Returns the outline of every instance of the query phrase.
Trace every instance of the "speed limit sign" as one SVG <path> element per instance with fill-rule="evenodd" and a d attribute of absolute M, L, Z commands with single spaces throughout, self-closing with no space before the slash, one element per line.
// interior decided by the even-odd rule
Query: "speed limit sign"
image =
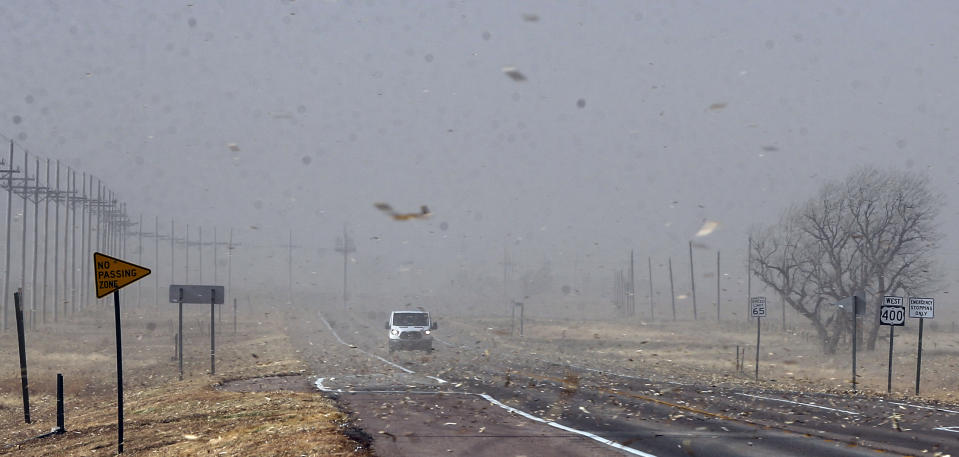
<path fill-rule="evenodd" d="M 894 296 L 885 296 L 884 299 L 883 304 L 880 308 L 879 318 L 881 325 L 894 326 L 904 326 L 906 311 L 904 306 L 902 297 Z"/>
<path fill-rule="evenodd" d="M 751 316 L 757 318 L 766 317 L 766 297 L 751 297 L 750 301 L 751 309 Z"/>

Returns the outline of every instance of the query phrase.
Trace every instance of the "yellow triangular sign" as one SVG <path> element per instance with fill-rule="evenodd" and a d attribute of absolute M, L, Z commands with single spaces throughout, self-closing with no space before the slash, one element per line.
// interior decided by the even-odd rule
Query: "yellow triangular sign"
<path fill-rule="evenodd" d="M 119 259 L 99 253 L 94 253 L 96 292 L 97 298 L 102 298 L 110 293 L 145 277 L 151 273 L 150 269 L 123 261 Z"/>

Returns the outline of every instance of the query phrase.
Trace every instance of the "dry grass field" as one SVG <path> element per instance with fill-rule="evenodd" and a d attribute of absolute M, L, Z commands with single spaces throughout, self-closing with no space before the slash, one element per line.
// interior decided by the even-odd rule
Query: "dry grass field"
<path fill-rule="evenodd" d="M 509 337 L 510 323 L 507 319 L 447 319 L 445 333 L 471 334 L 473 338 L 503 345 L 517 353 L 532 353 L 610 371 L 640 375 L 694 379 L 704 382 L 747 385 L 759 382 L 767 386 L 787 390 L 848 392 L 851 388 L 851 352 L 849 343 L 841 344 L 836 354 L 823 354 L 813 332 L 800 329 L 783 330 L 774 325 L 763 325 L 760 347 L 759 381 L 754 380 L 756 329 L 756 322 L 676 321 L 659 322 L 557 319 L 527 319 L 524 338 Z M 956 374 L 959 370 L 959 333 L 948 331 L 931 331 L 928 321 L 924 332 L 921 389 L 921 398 L 955 404 L 959 403 L 959 393 L 956 389 Z M 898 398 L 915 398 L 917 335 L 915 322 L 907 322 L 911 327 L 897 327 L 894 341 L 892 395 Z M 886 394 L 889 327 L 882 327 L 874 352 L 860 347 L 857 356 L 859 394 Z M 736 370 L 736 346 L 745 349 L 745 362 L 742 372 Z"/>
<path fill-rule="evenodd" d="M 124 411 L 125 455 L 167 455 L 288 456 L 368 455 L 368 451 L 342 433 L 348 426 L 347 418 L 331 401 L 309 390 L 306 380 L 300 376 L 306 369 L 287 339 L 276 312 L 247 312 L 234 336 L 231 313 L 223 309 L 222 331 L 217 332 L 216 375 L 209 376 L 209 319 L 208 308 L 193 306 L 185 314 L 184 381 L 178 381 L 173 341 L 176 318 L 175 307 L 168 305 L 161 309 L 126 308 L 123 317 Z M 78 456 L 115 455 L 117 446 L 116 353 L 112 305 L 88 311 L 68 323 L 41 325 L 26 335 L 32 424 L 24 424 L 15 329 L 0 335 L 0 430 L 0 454 L 31 456 Z M 33 438 L 51 430 L 56 424 L 56 373 L 64 374 L 65 434 L 38 439 Z M 278 375 L 274 382 L 231 381 Z"/>

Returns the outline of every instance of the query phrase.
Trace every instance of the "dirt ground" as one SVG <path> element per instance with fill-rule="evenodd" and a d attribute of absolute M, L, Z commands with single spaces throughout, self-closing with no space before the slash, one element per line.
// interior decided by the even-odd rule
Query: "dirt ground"
<path fill-rule="evenodd" d="M 641 321 L 567 320 L 527 319 L 523 337 L 509 336 L 510 321 L 501 319 L 446 319 L 447 328 L 459 332 L 469 332 L 478 338 L 487 337 L 545 354 L 558 353 L 568 361 L 610 371 L 699 380 L 710 383 L 753 384 L 756 354 L 756 322 L 672 321 L 650 323 Z M 823 354 L 813 332 L 801 328 L 784 330 L 776 327 L 763 325 L 760 342 L 759 381 L 769 387 L 791 390 L 849 391 L 851 387 L 851 344 L 841 344 L 836 354 Z M 959 333 L 947 331 L 932 331 L 927 324 L 924 332 L 920 397 L 952 404 L 959 403 L 959 392 L 955 391 L 955 374 L 959 365 Z M 892 397 L 915 398 L 917 346 L 917 330 L 910 327 L 897 327 L 894 339 Z M 859 392 L 866 394 L 886 394 L 888 368 L 888 327 L 882 327 L 875 351 L 866 351 L 861 346 L 857 352 L 857 375 Z M 742 371 L 736 369 L 736 346 L 746 353 Z"/>
<path fill-rule="evenodd" d="M 271 317 L 271 311 L 245 311 L 234 336 L 231 315 L 225 308 L 216 341 L 216 376 L 208 375 L 210 359 L 209 314 L 197 307 L 184 312 L 184 381 L 179 381 L 174 353 L 175 307 L 167 305 L 159 308 L 125 308 L 123 319 L 124 413 L 124 455 L 237 455 L 290 456 L 369 455 L 367 438 L 352 428 L 347 417 L 332 402 L 312 390 L 304 374 L 307 369 L 289 343 L 281 323 Z M 0 453 L 33 456 L 76 456 L 115 455 L 117 447 L 116 354 L 112 307 L 102 306 L 66 323 L 41 325 L 26 335 L 32 424 L 24 424 L 15 327 L 0 336 L 0 425 Z M 56 372 L 64 375 L 66 433 L 41 439 L 32 439 L 56 427 Z"/>

